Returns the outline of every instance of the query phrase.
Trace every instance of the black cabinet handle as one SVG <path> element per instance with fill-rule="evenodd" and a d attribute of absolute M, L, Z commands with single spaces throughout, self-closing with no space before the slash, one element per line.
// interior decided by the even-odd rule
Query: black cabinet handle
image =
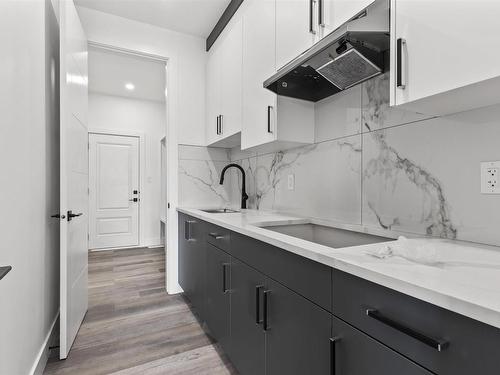
<path fill-rule="evenodd" d="M 339 341 L 339 338 L 335 337 L 334 338 L 330 338 L 330 371 L 331 375 L 335 375 L 336 371 L 336 362 L 335 364 L 336 358 L 336 342 Z"/>
<path fill-rule="evenodd" d="M 323 10 L 324 4 L 324 0 L 318 0 L 318 24 L 322 27 L 326 26 L 325 25 L 324 23 Z"/>
<path fill-rule="evenodd" d="M 216 233 L 209 233 L 209 236 L 215 239 L 215 240 L 219 240 L 224 238 L 224 236 Z"/>
<path fill-rule="evenodd" d="M 268 106 L 267 109 L 267 129 L 268 133 L 272 133 L 271 126 L 271 112 L 273 108 L 272 106 Z"/>
<path fill-rule="evenodd" d="M 216 134 L 218 135 L 220 134 L 219 127 L 219 114 L 216 118 Z"/>
<path fill-rule="evenodd" d="M 398 38 L 397 40 L 396 51 L 396 84 L 398 88 L 403 89 L 406 87 L 406 84 L 403 73 L 403 49 L 406 45 L 406 40 L 402 38 Z"/>
<path fill-rule="evenodd" d="M 414 329 L 404 325 L 385 316 L 378 311 L 374 309 L 366 309 L 366 315 L 396 330 L 411 337 L 416 340 L 429 346 L 435 349 L 440 352 L 444 350 L 449 344 L 447 341 L 433 338 L 422 333 Z"/>
<path fill-rule="evenodd" d="M 228 263 L 223 263 L 222 265 L 223 279 L 222 286 L 222 290 L 224 294 L 228 292 L 227 283 L 227 269 L 229 265 Z"/>
<path fill-rule="evenodd" d="M 313 24 L 314 20 L 313 21 L 314 5 L 314 0 L 309 0 L 309 31 L 311 34 L 315 34 L 315 32 Z"/>
<path fill-rule="evenodd" d="M 222 114 L 218 116 L 220 117 L 219 121 L 219 134 L 223 134 L 224 127 L 223 126 L 223 116 Z"/>
<path fill-rule="evenodd" d="M 265 286 L 261 285 L 259 285 L 255 287 L 255 294 L 256 302 L 255 300 L 256 312 L 255 314 L 256 318 L 256 324 L 261 324 L 262 322 L 262 320 L 260 316 L 260 292 L 263 288 Z"/>
<path fill-rule="evenodd" d="M 269 319 L 268 315 L 269 311 L 269 296 L 271 291 L 266 289 L 263 293 L 263 330 L 268 332 L 269 328 Z"/>
<path fill-rule="evenodd" d="M 190 241 L 192 241 L 193 240 L 191 236 L 191 224 L 195 223 L 195 221 L 190 220 L 186 220 L 185 223 L 184 234 L 185 240 Z"/>

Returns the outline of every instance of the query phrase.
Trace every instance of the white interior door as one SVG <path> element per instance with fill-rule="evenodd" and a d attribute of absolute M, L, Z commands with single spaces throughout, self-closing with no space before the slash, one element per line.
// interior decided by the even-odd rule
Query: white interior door
<path fill-rule="evenodd" d="M 90 248 L 123 247 L 139 245 L 139 206 L 140 202 L 139 191 L 139 138 L 132 136 L 124 136 L 104 134 L 90 134 L 89 138 L 90 152 L 89 158 L 90 204 Z"/>
<path fill-rule="evenodd" d="M 87 310 L 88 304 L 87 286 L 88 274 L 88 128 L 87 120 L 88 104 L 88 64 L 87 41 L 73 1 L 60 1 L 60 147 L 61 168 L 60 189 L 61 201 L 60 240 L 60 359 L 67 357 Z"/>

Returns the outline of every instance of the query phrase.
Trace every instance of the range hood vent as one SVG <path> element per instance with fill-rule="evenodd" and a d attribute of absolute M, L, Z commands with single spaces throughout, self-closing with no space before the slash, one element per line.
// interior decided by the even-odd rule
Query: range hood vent
<path fill-rule="evenodd" d="M 353 18 L 328 35 L 309 49 L 280 69 L 271 77 L 264 82 L 264 87 L 280 95 L 316 102 L 360 83 L 383 72 L 388 68 L 389 32 L 389 0 L 377 0 Z"/>

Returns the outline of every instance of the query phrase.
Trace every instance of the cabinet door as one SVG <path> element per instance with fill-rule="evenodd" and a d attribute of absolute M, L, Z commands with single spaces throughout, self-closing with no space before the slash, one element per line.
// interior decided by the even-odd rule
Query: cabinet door
<path fill-rule="evenodd" d="M 252 268 L 232 257 L 231 272 L 231 350 L 229 356 L 232 362 L 241 374 L 265 374 L 265 334 L 260 323 L 262 315 L 262 293 L 265 287 L 265 276 Z"/>
<path fill-rule="evenodd" d="M 205 263 L 206 255 L 204 226 L 203 222 L 182 214 L 179 219 L 179 282 L 185 294 L 191 302 L 193 306 L 200 316 L 204 316 L 205 298 Z"/>
<path fill-rule="evenodd" d="M 375 0 L 318 0 L 320 29 L 322 38 L 356 15 L 373 2 Z"/>
<path fill-rule="evenodd" d="M 219 51 L 220 43 L 216 43 L 212 47 L 208 55 L 206 70 L 206 130 L 207 144 L 210 144 L 218 140 L 221 136 L 217 134 L 218 124 L 218 117 L 221 113 L 221 81 L 220 50 Z"/>
<path fill-rule="evenodd" d="M 190 218 L 184 215 L 179 214 L 178 227 L 178 277 L 180 286 L 183 288 L 185 295 L 189 298 L 193 289 L 193 280 L 190 276 L 192 272 L 192 243 L 190 240 Z"/>
<path fill-rule="evenodd" d="M 314 17 L 314 7 L 317 0 L 276 0 L 276 67 L 279 69 L 313 45 L 318 29 L 318 25 L 316 17 Z"/>
<path fill-rule="evenodd" d="M 274 281 L 268 279 L 268 287 L 264 293 L 264 328 L 266 328 L 266 366 L 268 375 L 277 375 L 281 374 L 294 375 L 312 374 L 319 375 L 330 375 L 330 358 L 331 314 L 306 299 Z"/>
<path fill-rule="evenodd" d="M 222 139 L 241 131 L 242 111 L 242 38 L 242 19 L 232 25 L 226 36 L 222 41 L 220 54 L 221 70 L 221 133 Z"/>
<path fill-rule="evenodd" d="M 393 0 L 391 4 L 391 17 L 394 21 L 391 34 L 393 44 L 391 46 L 392 66 L 397 66 L 396 42 L 399 38 L 407 40 L 401 49 L 401 73 L 406 84 L 404 88 L 398 88 L 393 76 L 393 88 L 395 92 L 395 100 L 392 104 L 403 104 L 496 77 L 500 76 L 500 54 L 498 48 L 491 48 L 498 44 L 500 1 L 462 1 L 436 0 L 423 2 L 419 0 Z M 474 95 L 455 97 L 461 101 L 475 101 Z M 436 108 L 443 104 L 439 99 L 434 99 Z M 478 95 L 490 95 L 483 92 Z"/>
<path fill-rule="evenodd" d="M 276 134 L 275 126 L 276 122 L 276 95 L 263 87 L 263 82 L 275 72 L 275 2 L 271 0 L 258 0 L 251 3 L 244 15 L 243 22 L 243 117 L 241 141 L 241 148 L 243 149 L 267 143 L 275 140 Z"/>
<path fill-rule="evenodd" d="M 228 352 L 230 348 L 229 342 L 230 340 L 230 255 L 210 244 L 206 244 L 206 299 L 204 319 L 214 339 L 219 342 L 224 351 Z"/>
<path fill-rule="evenodd" d="M 331 351 L 333 360 L 332 364 L 336 369 L 330 373 L 336 374 L 349 375 L 416 375 L 432 375 L 428 371 L 394 351 L 390 349 L 358 330 L 338 319 L 333 317 L 333 330 Z"/>

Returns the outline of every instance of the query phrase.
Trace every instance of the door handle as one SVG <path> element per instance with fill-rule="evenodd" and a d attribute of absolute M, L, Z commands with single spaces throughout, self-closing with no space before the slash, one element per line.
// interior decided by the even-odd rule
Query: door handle
<path fill-rule="evenodd" d="M 267 132 L 269 133 L 273 133 L 272 129 L 271 128 L 271 112 L 273 108 L 274 107 L 269 105 L 267 108 Z"/>
<path fill-rule="evenodd" d="M 406 40 L 403 38 L 398 38 L 396 48 L 396 86 L 401 89 L 405 89 L 406 85 L 406 71 L 402 71 L 406 69 L 405 64 L 403 57 L 404 53 L 403 48 L 406 48 Z"/>
<path fill-rule="evenodd" d="M 51 218 L 57 218 L 64 219 L 67 217 L 63 214 L 64 215 L 57 214 L 53 214 L 55 215 L 51 215 Z"/>
<path fill-rule="evenodd" d="M 222 290 L 224 294 L 228 292 L 227 283 L 227 269 L 229 265 L 229 263 L 224 263 L 222 264 L 223 280 L 223 286 Z"/>
<path fill-rule="evenodd" d="M 255 289 L 255 294 L 256 302 L 255 300 L 256 308 L 256 324 L 261 324 L 262 322 L 261 318 L 260 317 L 260 292 L 263 288 L 265 286 L 261 285 L 257 285 Z"/>
<path fill-rule="evenodd" d="M 269 328 L 269 320 L 268 316 L 269 310 L 269 296 L 271 291 L 266 289 L 263 293 L 264 300 L 263 301 L 263 330 L 268 332 Z"/>
<path fill-rule="evenodd" d="M 314 23 L 313 17 L 314 19 L 314 1 L 316 0 L 309 0 L 309 33 L 314 34 L 312 35 L 316 34 L 316 31 L 314 30 L 313 21 Z"/>
<path fill-rule="evenodd" d="M 402 333 L 411 337 L 416 340 L 429 346 L 440 352 L 447 348 L 449 344 L 447 341 L 440 339 L 436 339 L 432 337 L 426 335 L 420 332 L 401 323 L 391 319 L 385 316 L 378 311 L 374 309 L 367 309 L 366 314 L 367 316 L 376 320 Z"/>
<path fill-rule="evenodd" d="M 192 220 L 191 220 L 187 220 L 185 221 L 184 236 L 185 240 L 189 241 L 193 241 L 194 240 L 191 236 L 191 224 L 195 224 L 197 222 Z"/>
<path fill-rule="evenodd" d="M 224 239 L 224 236 L 222 235 L 220 235 L 216 233 L 209 233 L 209 236 L 216 240 Z"/>
<path fill-rule="evenodd" d="M 336 342 L 340 341 L 338 337 L 332 337 L 334 338 L 330 338 L 330 371 L 331 375 L 335 375 L 336 373 L 336 362 L 335 364 L 336 356 Z"/>
<path fill-rule="evenodd" d="M 323 27 L 325 26 L 323 13 L 324 3 L 323 5 L 324 0 L 318 0 L 318 22 L 319 26 Z"/>
<path fill-rule="evenodd" d="M 138 202 L 139 200 L 139 198 L 135 197 L 128 200 L 131 202 Z"/>
<path fill-rule="evenodd" d="M 68 221 L 72 221 L 73 218 L 78 217 L 83 215 L 83 213 L 73 213 L 70 209 L 67 213 L 67 219 Z"/>

